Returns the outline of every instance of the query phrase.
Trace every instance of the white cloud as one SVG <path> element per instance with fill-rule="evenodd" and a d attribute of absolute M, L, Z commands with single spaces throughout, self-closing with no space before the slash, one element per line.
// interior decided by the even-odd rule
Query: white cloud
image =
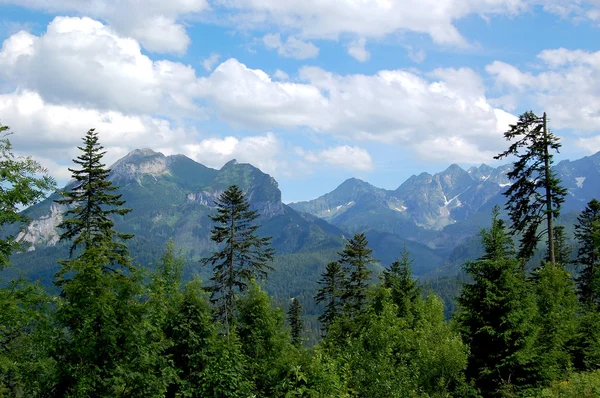
<path fill-rule="evenodd" d="M 214 68 L 214 67 L 218 62 L 221 57 L 220 54 L 214 53 L 213 53 L 207 58 L 206 58 L 202 61 L 202 65 L 204 69 L 208 72 L 211 72 Z"/>
<path fill-rule="evenodd" d="M 3 124 L 11 126 L 11 140 L 17 152 L 32 155 L 39 159 L 60 178 L 65 176 L 65 164 L 78 155 L 77 145 L 81 145 L 81 139 L 90 128 L 97 128 L 102 143 L 108 151 L 105 160 L 109 165 L 132 150 L 140 146 L 147 146 L 150 142 L 155 149 L 175 147 L 181 142 L 185 142 L 190 138 L 183 130 L 172 127 L 168 121 L 147 116 L 129 116 L 113 111 L 103 111 L 67 105 L 55 105 L 47 103 L 35 92 L 26 91 L 0 95 L 0 114 Z M 59 167 L 59 158 L 62 163 Z"/>
<path fill-rule="evenodd" d="M 269 34 L 264 36 L 262 40 L 266 48 L 277 51 L 280 56 L 288 58 L 293 58 L 302 60 L 317 57 L 320 49 L 313 44 L 313 43 L 300 40 L 294 37 L 290 37 L 284 42 L 281 41 L 281 37 L 279 33 L 274 34 Z"/>
<path fill-rule="evenodd" d="M 591 52 L 579 50 L 560 49 L 542 51 L 538 56 L 540 63 L 536 69 L 536 73 L 521 70 L 511 65 L 497 61 L 489 65 L 486 70 L 505 91 L 505 95 L 513 95 L 523 103 L 532 102 L 539 108 L 538 113 L 545 111 L 549 114 L 552 127 L 562 129 L 572 129 L 582 134 L 598 131 L 600 127 L 600 52 Z"/>
<path fill-rule="evenodd" d="M 348 54 L 357 60 L 361 62 L 366 62 L 370 57 L 369 51 L 365 49 L 366 41 L 364 37 L 350 43 L 348 46 Z"/>
<path fill-rule="evenodd" d="M 199 138 L 195 131 L 174 127 L 167 120 L 145 116 L 129 116 L 113 111 L 104 112 L 93 109 L 48 104 L 36 93 L 27 91 L 8 94 L 0 94 L 0 113 L 2 124 L 10 126 L 13 133 L 10 138 L 17 154 L 32 155 L 44 165 L 62 183 L 66 183 L 70 176 L 71 160 L 80 154 L 77 146 L 81 144 L 81 139 L 90 128 L 95 128 L 99 132 L 100 141 L 107 151 L 104 161 L 108 166 L 134 149 L 145 147 L 168 154 L 184 154 L 207 166 L 220 167 L 228 161 L 234 158 L 241 162 L 249 162 L 264 171 L 277 176 L 288 173 L 285 161 L 281 160 L 282 145 L 274 134 L 269 132 L 263 135 L 238 138 L 231 136 L 223 138 Z"/>
<path fill-rule="evenodd" d="M 121 35 L 130 36 L 140 41 L 147 50 L 155 52 L 165 52 L 184 53 L 191 41 L 181 20 L 186 17 L 203 11 L 208 8 L 207 0 L 171 0 L 167 1 L 159 0 L 95 0 L 91 1 L 73 0 L 3 0 L 2 2 L 55 13 L 62 13 L 66 12 L 100 19 L 107 22 Z"/>
<path fill-rule="evenodd" d="M 470 15 L 490 16 L 495 15 L 514 15 L 527 10 L 531 1 L 525 0 L 360 0 L 235 0 L 215 0 L 213 4 L 223 10 L 230 12 L 229 19 L 232 24 L 246 28 L 259 28 L 269 24 L 275 25 L 298 33 L 300 38 L 311 39 L 327 39 L 338 40 L 344 33 L 366 38 L 379 38 L 400 32 L 407 31 L 428 34 L 437 44 L 466 45 L 466 41 L 454 25 L 456 21 Z"/>
<path fill-rule="evenodd" d="M 207 97 L 222 119 L 233 125 L 262 129 L 307 127 L 315 131 L 352 139 L 377 141 L 417 147 L 422 142 L 457 137 L 467 144 L 448 148 L 456 161 L 462 160 L 467 149 L 471 158 L 500 150 L 504 145 L 502 134 L 513 117 L 507 113 L 492 106 L 485 96 L 485 87 L 480 76 L 470 69 L 439 69 L 426 76 L 403 70 L 381 71 L 374 75 L 338 75 L 313 67 L 300 69 L 301 83 L 273 81 L 264 71 L 250 69 L 233 58 L 219 65 L 209 77 L 199 79 L 200 95 Z"/>
<path fill-rule="evenodd" d="M 313 163 L 325 163 L 351 170 L 362 171 L 372 171 L 374 167 L 370 154 L 365 149 L 355 146 L 344 145 L 326 149 L 319 151 L 305 151 L 300 148 L 297 148 L 297 153 L 307 161 Z"/>
<path fill-rule="evenodd" d="M 276 137 L 273 133 L 269 132 L 262 136 L 256 136 L 246 137 L 239 139 L 233 136 L 229 136 L 222 138 L 211 138 L 205 139 L 197 143 L 190 143 L 184 146 L 184 151 L 188 156 L 197 161 L 210 167 L 220 168 L 228 161 L 235 159 L 239 162 L 250 163 L 265 172 L 271 174 L 280 174 L 284 171 L 285 163 L 277 159 L 281 153 L 281 145 Z"/>
<path fill-rule="evenodd" d="M 201 112 L 194 102 L 192 94 L 196 80 L 195 69 L 183 64 L 164 60 L 154 61 L 143 54 L 137 40 L 122 37 L 103 24 L 89 18 L 57 17 L 48 25 L 46 33 L 38 37 L 24 31 L 14 34 L 5 41 L 0 52 L 0 74 L 17 87 L 38 92 L 45 100 L 55 103 L 67 103 L 108 110 L 116 110 L 127 113 L 149 113 L 160 112 L 171 115 L 197 115 Z"/>

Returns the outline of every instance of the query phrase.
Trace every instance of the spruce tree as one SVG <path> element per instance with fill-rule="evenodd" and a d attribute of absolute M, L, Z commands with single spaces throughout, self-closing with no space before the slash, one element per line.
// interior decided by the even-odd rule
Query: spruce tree
<path fill-rule="evenodd" d="M 401 254 L 400 258 L 392 263 L 389 269 L 383 272 L 383 286 L 391 290 L 391 298 L 398 308 L 398 316 L 403 317 L 407 316 L 416 300 L 421 296 L 422 290 L 412 276 L 411 267 L 412 261 L 409 253 L 405 247 Z"/>
<path fill-rule="evenodd" d="M 114 222 L 112 218 L 117 215 L 122 216 L 128 213 L 132 210 L 123 207 L 125 201 L 121 199 L 122 195 L 112 193 L 118 189 L 108 178 L 110 170 L 101 162 L 105 152 L 99 142 L 98 133 L 91 128 L 83 139 L 83 146 L 78 148 L 83 153 L 72 161 L 82 168 L 70 170 L 75 181 L 68 191 L 63 192 L 63 198 L 55 201 L 69 208 L 64 215 L 64 219 L 58 226 L 62 231 L 60 241 L 71 240 L 70 253 L 71 257 L 79 246 L 86 250 L 92 247 L 104 249 L 108 258 L 108 263 L 102 266 L 108 271 L 115 271 L 111 266 L 131 268 L 129 253 L 127 247 L 123 241 L 132 238 L 133 235 L 121 233 L 114 230 Z"/>
<path fill-rule="evenodd" d="M 235 298 L 237 293 L 246 290 L 250 281 L 254 278 L 266 278 L 268 271 L 273 268 L 268 264 L 274 258 L 274 250 L 270 247 L 271 237 L 259 237 L 256 231 L 261 227 L 254 222 L 259 216 L 257 212 L 250 210 L 250 205 L 241 189 L 234 185 L 223 192 L 215 203 L 217 207 L 217 213 L 208 217 L 216 224 L 211 232 L 211 239 L 218 245 L 222 245 L 221 249 L 201 261 L 203 265 L 209 265 L 213 267 L 212 285 L 207 288 L 211 291 L 211 301 L 217 305 L 217 316 L 224 321 L 227 334 L 234 317 L 236 302 Z"/>
<path fill-rule="evenodd" d="M 315 297 L 316 302 L 319 303 L 325 302 L 325 309 L 322 315 L 318 318 L 322 325 L 322 330 L 327 332 L 327 329 L 335 319 L 337 317 L 341 315 L 342 303 L 341 297 L 342 293 L 344 275 L 343 275 L 340 264 L 337 262 L 330 262 L 327 266 L 318 283 L 321 287 L 319 288 Z"/>
<path fill-rule="evenodd" d="M 344 312 L 351 316 L 359 314 L 362 310 L 367 298 L 368 283 L 371 276 L 371 271 L 368 267 L 376 261 L 371 257 L 372 249 L 367 248 L 368 242 L 364 233 L 356 234 L 349 241 L 342 252 L 338 253 L 340 257 L 339 262 L 345 275 L 348 277 L 344 279 L 342 298 L 344 302 Z"/>
<path fill-rule="evenodd" d="M 580 275 L 577 281 L 578 285 L 580 299 L 583 303 L 596 308 L 600 308 L 600 203 L 597 199 L 593 199 L 587 205 L 578 218 L 578 222 L 575 226 L 575 236 L 580 245 L 575 263 L 582 267 Z"/>
<path fill-rule="evenodd" d="M 27 217 L 18 210 L 32 205 L 43 199 L 48 191 L 54 190 L 55 180 L 47 175 L 47 170 L 30 157 L 15 157 L 12 151 L 12 146 L 7 136 L 11 134 L 8 126 L 3 126 L 0 122 L 0 228 L 12 224 L 21 224 L 28 221 Z M 0 242 L 0 271 L 9 264 L 9 258 L 14 250 L 18 250 L 22 247 L 14 238 L 3 233 Z"/>
<path fill-rule="evenodd" d="M 288 311 L 288 322 L 290 326 L 291 330 L 291 342 L 294 347 L 300 348 L 302 344 L 302 332 L 303 328 L 302 313 L 302 306 L 296 298 L 293 298 L 291 305 Z"/>
<path fill-rule="evenodd" d="M 112 217 L 126 214 L 131 210 L 121 207 L 125 203 L 114 191 L 119 189 L 108 180 L 109 170 L 105 169 L 102 160 L 105 153 L 99 143 L 97 134 L 92 128 L 85 137 L 83 146 L 78 148 L 83 152 L 75 161 L 82 169 L 71 169 L 75 182 L 58 203 L 69 206 L 59 227 L 63 228 L 62 240 L 72 240 L 70 260 L 60 262 L 62 266 L 56 277 L 56 283 L 61 289 L 61 300 L 58 304 L 56 318 L 63 332 L 52 355 L 59 366 L 58 382 L 54 396 L 92 396 L 135 397 L 164 395 L 167 372 L 162 371 L 163 360 L 160 342 L 156 345 L 154 328 L 149 326 L 144 313 L 146 307 L 135 298 L 143 294 L 139 272 L 131 263 L 127 247 L 123 241 L 132 236 L 115 231 Z M 82 251 L 72 258 L 78 248 Z"/>
<path fill-rule="evenodd" d="M 546 233 L 548 248 L 548 260 L 551 265 L 556 265 L 553 220 L 559 216 L 560 206 L 564 201 L 567 190 L 560 186 L 560 180 L 552 169 L 553 159 L 552 151 L 558 151 L 561 146 L 559 138 L 550 132 L 547 126 L 547 116 L 539 117 L 532 112 L 526 112 L 520 116 L 517 123 L 510 126 L 509 130 L 504 133 L 504 137 L 509 141 L 515 140 L 507 150 L 497 155 L 494 159 L 501 159 L 513 155 L 519 159 L 513 163 L 513 169 L 507 174 L 508 178 L 514 182 L 504 194 L 508 199 L 507 208 L 512 223 L 511 232 L 521 234 L 519 257 L 523 260 L 523 264 L 530 259 L 542 236 Z M 545 228 L 540 231 L 539 227 L 545 222 Z"/>
<path fill-rule="evenodd" d="M 535 316 L 535 307 L 520 268 L 519 260 L 513 257 L 511 243 L 503 221 L 498 218 L 498 208 L 493 211 L 492 227 L 481 232 L 485 253 L 479 260 L 465 264 L 464 271 L 473 278 L 473 282 L 464 285 L 459 300 L 459 310 L 457 317 L 464 340 L 470 346 L 470 355 L 466 375 L 473 380 L 484 396 L 494 396 L 499 389 L 508 384 L 521 388 L 529 386 L 536 381 L 537 374 L 533 372 L 535 327 L 533 320 Z"/>

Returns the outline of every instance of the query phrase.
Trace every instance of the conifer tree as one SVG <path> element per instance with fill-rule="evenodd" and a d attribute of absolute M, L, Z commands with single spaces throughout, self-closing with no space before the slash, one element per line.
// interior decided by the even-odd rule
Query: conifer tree
<path fill-rule="evenodd" d="M 114 230 L 113 216 L 118 215 L 123 216 L 132 210 L 122 207 L 126 202 L 121 199 L 122 195 L 112 193 L 118 189 L 108 178 L 110 170 L 101 162 L 105 152 L 99 142 L 98 133 L 91 128 L 83 139 L 83 146 L 78 148 L 83 153 L 73 160 L 82 169 L 69 169 L 72 173 L 72 177 L 75 181 L 68 191 L 63 192 L 63 198 L 55 201 L 59 203 L 70 207 L 64 215 L 64 220 L 57 226 L 63 231 L 59 240 L 71 240 L 70 256 L 81 246 L 85 250 L 92 248 L 104 248 L 109 261 L 103 266 L 105 270 L 114 271 L 110 266 L 119 266 L 127 268 L 131 268 L 129 253 L 126 245 L 122 241 L 132 238 L 133 235 L 121 233 Z"/>
<path fill-rule="evenodd" d="M 578 222 L 575 226 L 575 236 L 580 245 L 575 262 L 583 268 L 577 281 L 578 285 L 580 301 L 588 305 L 599 309 L 600 303 L 600 201 L 593 199 L 587 205 L 578 218 Z"/>
<path fill-rule="evenodd" d="M 506 231 L 504 222 L 498 218 L 498 208 L 493 211 L 492 227 L 481 232 L 485 253 L 479 260 L 465 264 L 464 269 L 474 282 L 464 285 L 459 300 L 459 310 L 457 317 L 464 340 L 470 346 L 470 356 L 467 369 L 467 376 L 473 380 L 484 396 L 492 396 L 500 388 L 508 383 L 517 387 L 529 386 L 536 380 L 537 374 L 531 370 L 535 361 L 533 349 L 535 334 L 535 326 L 533 322 L 535 314 L 535 307 L 520 268 L 519 260 L 512 256 L 511 240 Z"/>
<path fill-rule="evenodd" d="M 8 126 L 3 126 L 0 122 L 0 228 L 10 224 L 27 222 L 27 217 L 19 212 L 19 208 L 28 207 L 42 200 L 47 192 L 53 189 L 55 184 L 54 179 L 47 175 L 47 170 L 30 157 L 15 157 L 12 151 L 12 146 L 7 136 L 11 134 Z M 0 242 L 0 271 L 9 264 L 9 258 L 13 251 L 20 249 L 21 245 L 13 237 L 4 235 Z"/>
<path fill-rule="evenodd" d="M 290 326 L 291 330 L 291 341 L 292 345 L 298 348 L 302 346 L 302 332 L 303 328 L 302 313 L 302 306 L 296 298 L 293 297 L 291 305 L 288 311 L 288 322 Z"/>
<path fill-rule="evenodd" d="M 383 272 L 383 286 L 391 290 L 391 298 L 398 308 L 398 315 L 401 317 L 408 315 L 411 307 L 417 299 L 421 295 L 422 289 L 412 277 L 411 267 L 412 261 L 409 253 L 405 247 L 401 254 L 400 258 L 392 263 L 389 269 Z"/>
<path fill-rule="evenodd" d="M 371 257 L 372 250 L 367 247 L 368 242 L 364 233 L 356 234 L 349 241 L 342 252 L 338 253 L 340 257 L 339 262 L 342 268 L 342 272 L 347 276 L 344 281 L 342 296 L 344 303 L 344 312 L 348 315 L 352 316 L 360 313 L 366 300 L 369 280 L 371 276 L 371 271 L 368 267 L 376 261 Z"/>
<path fill-rule="evenodd" d="M 547 127 L 547 116 L 539 117 L 532 112 L 526 112 L 520 116 L 518 122 L 510 127 L 508 131 L 504 133 L 504 137 L 509 141 L 515 140 L 507 150 L 497 155 L 494 159 L 502 159 L 511 155 L 517 156 L 518 160 L 513 163 L 513 169 L 506 176 L 515 183 L 503 194 L 508 197 L 507 209 L 512 222 L 511 232 L 521 234 L 519 257 L 523 260 L 523 264 L 531 257 L 542 236 L 546 233 L 548 245 L 548 260 L 551 265 L 556 265 L 554 243 L 555 245 L 553 222 L 555 218 L 559 216 L 560 206 L 564 201 L 567 192 L 565 188 L 560 186 L 560 180 L 552 169 L 553 159 L 552 151 L 558 151 L 561 146 L 558 137 L 551 133 Z M 541 232 L 539 228 L 543 222 L 546 226 Z"/>
<path fill-rule="evenodd" d="M 224 321 L 227 333 L 229 333 L 229 327 L 234 318 L 236 294 L 247 289 L 249 282 L 254 278 L 266 278 L 268 271 L 273 268 L 268 264 L 274 258 L 274 250 L 270 247 L 271 237 L 258 237 L 257 230 L 261 227 L 253 222 L 259 217 L 257 211 L 250 210 L 250 205 L 241 189 L 234 185 L 223 192 L 215 203 L 217 207 L 217 214 L 208 217 L 216 224 L 211 232 L 211 239 L 217 244 L 223 246 L 209 257 L 201 260 L 202 264 L 213 266 L 212 285 L 208 288 L 211 292 L 211 301 L 217 304 L 217 316 Z"/>
<path fill-rule="evenodd" d="M 92 396 L 135 397 L 163 395 L 166 384 L 162 370 L 161 345 L 155 344 L 153 328 L 149 328 L 144 314 L 145 306 L 135 299 L 142 291 L 140 275 L 131 263 L 127 246 L 122 241 L 132 237 L 115 231 L 112 217 L 127 214 L 130 210 L 122 207 L 124 202 L 114 191 L 119 189 L 108 180 L 109 170 L 105 169 L 102 160 L 105 153 L 99 143 L 97 133 L 92 129 L 85 135 L 83 147 L 79 147 L 82 153 L 75 161 L 82 169 L 71 169 L 75 183 L 58 203 L 69 206 L 63 222 L 59 226 L 63 229 L 62 240 L 72 240 L 71 257 L 79 247 L 82 253 L 66 261 L 61 261 L 62 267 L 56 277 L 56 283 L 61 289 L 61 300 L 57 309 L 56 318 L 64 333 L 60 337 L 53 356 L 59 366 L 59 373 L 55 396 Z"/>
<path fill-rule="evenodd" d="M 341 315 L 342 303 L 341 294 L 342 296 L 343 280 L 344 275 L 343 275 L 340 264 L 337 262 L 330 262 L 326 267 L 325 271 L 318 282 L 321 287 L 319 289 L 315 298 L 316 302 L 319 303 L 325 302 L 325 309 L 322 315 L 318 318 L 322 325 L 323 332 L 329 327 L 335 318 Z"/>

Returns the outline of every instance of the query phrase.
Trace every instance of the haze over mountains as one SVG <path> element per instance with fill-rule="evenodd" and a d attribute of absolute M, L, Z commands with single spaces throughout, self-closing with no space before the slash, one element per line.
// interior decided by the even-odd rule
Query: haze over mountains
<path fill-rule="evenodd" d="M 455 164 L 434 175 L 426 173 L 411 177 L 394 190 L 385 190 L 354 178 L 345 181 L 331 192 L 311 201 L 285 204 L 281 200 L 281 193 L 275 180 L 252 165 L 231 161 L 218 170 L 207 167 L 182 155 L 166 156 L 148 149 L 134 150 L 113 165 L 110 178 L 118 186 L 132 212 L 116 221 L 116 228 L 121 231 L 136 234 L 130 245 L 132 254 L 140 264 L 146 265 L 157 261 L 168 238 L 172 238 L 185 257 L 187 274 L 199 273 L 206 278 L 208 274 L 199 267 L 198 260 L 215 249 L 209 238 L 212 225 L 208 216 L 214 209 L 214 201 L 229 185 L 236 184 L 245 191 L 252 208 L 260 212 L 261 233 L 272 237 L 278 256 L 268 288 L 283 295 L 313 294 L 313 289 L 325 264 L 334 259 L 343 246 L 345 238 L 357 232 L 366 232 L 375 256 L 383 266 L 389 265 L 406 245 L 415 260 L 413 266 L 415 275 L 422 276 L 450 263 L 466 261 L 461 245 L 489 222 L 491 207 L 506 202 L 502 194 L 509 184 L 506 174 L 510 169 L 510 164 L 496 168 L 484 165 L 465 170 Z M 52 201 L 56 195 L 25 211 L 33 220 L 17 238 L 31 245 L 29 252 L 13 256 L 17 268 L 28 277 L 49 283 L 57 269 L 56 260 L 67 255 L 66 246 L 59 242 L 56 228 L 65 209 Z M 600 180 L 600 153 L 574 161 L 562 161 L 555 166 L 569 193 L 562 212 L 580 211 L 591 198 L 597 197 Z"/>

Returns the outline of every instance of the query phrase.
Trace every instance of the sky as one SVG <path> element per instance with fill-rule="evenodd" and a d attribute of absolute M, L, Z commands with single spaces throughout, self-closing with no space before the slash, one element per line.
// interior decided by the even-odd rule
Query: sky
<path fill-rule="evenodd" d="M 150 148 L 168 155 L 182 153 L 207 166 L 219 168 L 231 159 L 253 164 L 278 180 L 285 202 L 312 199 L 332 190 L 347 178 L 356 177 L 383 188 L 395 189 L 412 174 L 440 172 L 455 162 L 464 167 L 483 164 L 498 165 L 492 157 L 508 147 L 502 135 L 523 111 L 547 112 L 551 129 L 562 139 L 563 147 L 557 159 L 577 159 L 600 150 L 600 0 L 86 0 L 0 0 L 0 122 L 11 127 L 14 152 L 39 160 L 64 185 L 84 134 L 91 128 L 98 130 L 108 166 L 135 148 Z"/>

